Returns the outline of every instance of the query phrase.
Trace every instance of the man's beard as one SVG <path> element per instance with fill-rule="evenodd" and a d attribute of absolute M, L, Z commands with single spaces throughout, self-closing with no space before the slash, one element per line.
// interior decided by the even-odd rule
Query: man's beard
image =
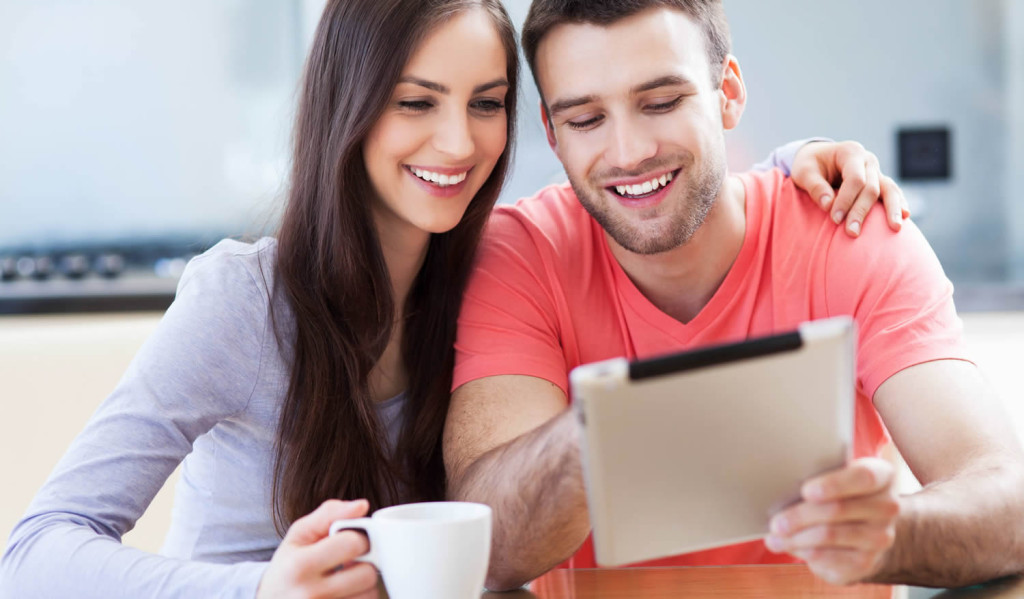
<path fill-rule="evenodd" d="M 598 186 L 585 187 L 570 177 L 570 182 L 578 198 L 588 212 L 620 246 L 635 254 L 652 255 L 672 250 L 688 242 L 704 223 L 720 191 L 726 175 L 724 152 L 713 152 L 703 164 L 696 165 L 693 153 L 686 153 L 681 161 L 676 159 L 672 164 L 682 164 L 682 168 L 673 180 L 672 196 L 666 198 L 655 209 L 671 208 L 672 212 L 651 222 L 631 222 L 607 206 L 607 190 Z M 634 173 L 621 173 L 614 175 L 626 177 L 652 172 L 658 169 L 658 164 L 644 165 Z M 599 189 L 596 195 L 589 189 Z M 673 196 L 677 201 L 672 204 Z"/>

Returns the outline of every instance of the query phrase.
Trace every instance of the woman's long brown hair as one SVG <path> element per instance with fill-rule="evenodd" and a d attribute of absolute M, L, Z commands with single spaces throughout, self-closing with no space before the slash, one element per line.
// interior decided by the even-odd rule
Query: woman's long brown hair
<path fill-rule="evenodd" d="M 440 441 L 449 402 L 456 321 L 476 246 L 507 172 L 514 135 L 519 66 L 514 30 L 500 0 L 331 0 L 321 18 L 305 68 L 295 128 L 290 196 L 278 237 L 276 293 L 283 293 L 294 315 L 294 330 L 286 341 L 292 357 L 290 381 L 280 416 L 274 471 L 273 510 L 279 532 L 329 498 L 369 498 L 373 510 L 402 501 L 443 499 L 446 488 Z M 389 452 L 384 427 L 378 419 L 369 387 L 369 376 L 390 339 L 396 309 L 392 288 L 371 214 L 374 193 L 361 154 L 364 140 L 386 107 L 411 53 L 429 32 L 458 13 L 476 8 L 489 14 L 505 47 L 510 90 L 506 99 L 508 146 L 456 228 L 444 234 L 432 234 L 424 263 L 406 300 L 401 355 L 409 377 L 404 422 L 394 453 Z"/>

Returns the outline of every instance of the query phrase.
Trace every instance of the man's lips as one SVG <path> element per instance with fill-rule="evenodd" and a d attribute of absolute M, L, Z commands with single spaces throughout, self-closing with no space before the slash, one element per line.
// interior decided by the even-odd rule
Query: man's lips
<path fill-rule="evenodd" d="M 611 193 L 624 200 L 640 200 L 648 198 L 656 194 L 661 190 L 671 186 L 681 169 L 669 171 L 625 179 L 616 180 L 604 187 Z"/>

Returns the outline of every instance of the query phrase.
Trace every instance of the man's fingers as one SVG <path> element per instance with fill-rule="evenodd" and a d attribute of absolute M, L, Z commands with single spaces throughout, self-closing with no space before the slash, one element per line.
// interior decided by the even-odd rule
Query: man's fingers
<path fill-rule="evenodd" d="M 881 493 L 864 498 L 819 503 L 813 502 L 802 502 L 774 516 L 769 524 L 772 535 L 785 536 L 794 534 L 806 528 L 833 523 L 840 523 L 864 521 L 886 524 L 895 520 L 899 512 L 899 503 L 895 495 Z"/>
<path fill-rule="evenodd" d="M 330 574 L 323 579 L 323 583 L 319 586 L 317 596 L 328 597 L 342 597 L 354 599 L 377 597 L 377 586 L 378 574 L 372 565 L 364 563 L 357 563 L 346 567 Z"/>
<path fill-rule="evenodd" d="M 766 540 L 766 545 L 771 551 L 791 553 L 802 551 L 824 549 L 851 549 L 860 551 L 877 552 L 887 549 L 893 543 L 895 535 L 893 526 L 881 526 L 873 523 L 861 522 L 851 522 L 839 524 L 812 526 L 788 537 L 769 536 Z"/>
<path fill-rule="evenodd" d="M 849 549 L 815 549 L 798 551 L 792 553 L 798 558 L 806 562 L 815 575 L 833 585 L 845 585 L 861 581 L 877 568 L 878 555 Z"/>
<path fill-rule="evenodd" d="M 332 500 L 324 501 L 315 511 L 295 521 L 289 528 L 282 543 L 286 543 L 298 546 L 310 545 L 328 536 L 329 528 L 332 522 L 336 520 L 357 518 L 366 514 L 369 506 L 367 500 L 348 501 Z"/>
<path fill-rule="evenodd" d="M 810 502 L 823 502 L 874 494 L 886 489 L 891 489 L 894 481 L 894 468 L 890 463 L 878 458 L 863 458 L 850 463 L 845 467 L 830 472 L 805 482 L 801 489 L 802 498 Z"/>
<path fill-rule="evenodd" d="M 880 170 L 877 160 L 871 154 L 865 165 L 865 183 L 850 209 L 847 218 L 846 231 L 850 236 L 857 237 L 861 232 L 864 220 L 868 213 L 878 201 L 881 194 L 880 175 Z"/>

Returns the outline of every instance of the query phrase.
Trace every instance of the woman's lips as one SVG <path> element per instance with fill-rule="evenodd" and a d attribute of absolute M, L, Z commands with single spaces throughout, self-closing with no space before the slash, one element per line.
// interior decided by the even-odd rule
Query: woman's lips
<path fill-rule="evenodd" d="M 465 188 L 472 168 L 424 168 L 405 165 L 404 169 L 419 187 L 436 197 L 452 197 L 461 193 Z M 428 181 L 416 174 L 416 170 L 431 177 L 436 175 L 440 178 L 439 182 Z M 452 178 L 459 181 L 456 183 L 451 183 Z M 443 184 L 444 179 L 449 181 L 447 185 Z"/>

